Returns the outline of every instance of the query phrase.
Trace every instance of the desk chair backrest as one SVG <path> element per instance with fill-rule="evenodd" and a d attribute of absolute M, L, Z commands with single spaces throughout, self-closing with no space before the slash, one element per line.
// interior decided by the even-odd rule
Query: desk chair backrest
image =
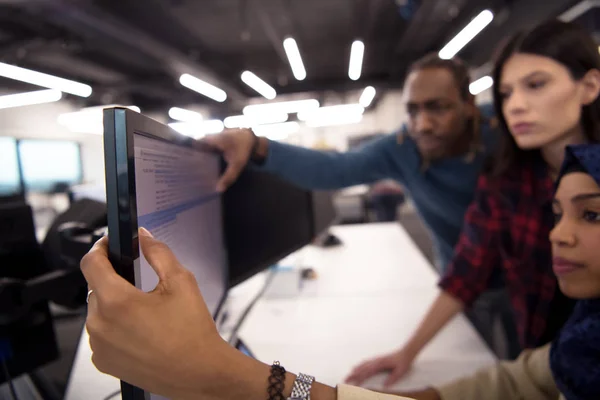
<path fill-rule="evenodd" d="M 75 267 L 79 266 L 64 265 L 61 248 L 61 239 L 59 231 L 59 227 L 63 224 L 69 222 L 78 222 L 87 226 L 91 229 L 99 228 L 107 225 L 107 212 L 105 203 L 89 199 L 81 199 L 72 203 L 68 210 L 63 213 L 56 218 L 49 229 L 42 245 L 45 257 L 51 270 L 55 270 Z"/>

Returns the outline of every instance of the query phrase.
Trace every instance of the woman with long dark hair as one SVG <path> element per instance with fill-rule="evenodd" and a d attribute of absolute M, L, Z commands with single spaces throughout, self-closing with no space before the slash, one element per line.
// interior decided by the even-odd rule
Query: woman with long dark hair
<path fill-rule="evenodd" d="M 454 258 L 439 285 L 442 290 L 414 335 L 400 350 L 364 363 L 354 369 L 347 381 L 361 385 L 367 378 L 384 371 L 391 371 L 385 385 L 391 385 L 405 374 L 420 351 L 453 317 L 470 306 L 487 287 L 494 266 L 501 259 L 504 278 L 514 312 L 518 338 L 522 348 L 533 348 L 551 341 L 567 319 L 573 304 L 561 294 L 553 274 L 548 236 L 553 224 L 551 204 L 553 182 L 557 175 L 567 145 L 600 142 L 600 56 L 597 46 L 589 34 L 577 25 L 558 21 L 550 21 L 513 37 L 501 48 L 495 63 L 493 94 L 497 116 L 501 127 L 505 133 L 497 156 L 493 159 L 487 172 L 480 177 L 474 201 L 466 214 L 461 237 L 455 249 Z"/>

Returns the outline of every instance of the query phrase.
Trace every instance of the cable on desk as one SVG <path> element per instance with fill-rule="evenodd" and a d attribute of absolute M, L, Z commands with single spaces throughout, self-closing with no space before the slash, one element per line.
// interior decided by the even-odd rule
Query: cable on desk
<path fill-rule="evenodd" d="M 18 400 L 18 398 L 14 384 L 14 383 L 10 375 L 6 361 L 4 358 L 1 358 L 1 362 L 4 375 L 5 374 L 8 384 L 12 399 L 13 400 Z"/>
<path fill-rule="evenodd" d="M 121 390 L 120 389 L 112 393 L 103 399 L 104 400 L 111 400 L 117 396 L 121 394 Z"/>
<path fill-rule="evenodd" d="M 243 313 L 234 327 L 231 334 L 229 342 L 231 345 L 235 345 L 235 341 L 237 338 L 237 334 L 243 323 L 255 305 L 265 293 L 273 280 L 277 272 L 277 268 L 272 268 L 269 272 L 269 274 L 261 290 L 250 303 Z"/>

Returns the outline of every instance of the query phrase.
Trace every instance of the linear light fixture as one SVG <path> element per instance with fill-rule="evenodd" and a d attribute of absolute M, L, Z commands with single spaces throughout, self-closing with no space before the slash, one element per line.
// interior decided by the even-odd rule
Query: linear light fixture
<path fill-rule="evenodd" d="M 193 111 L 177 107 L 173 107 L 169 109 L 168 114 L 171 119 L 184 122 L 202 121 L 203 117 L 200 113 Z"/>
<path fill-rule="evenodd" d="M 297 43 L 294 39 L 290 37 L 285 39 L 283 43 L 284 49 L 288 58 L 294 77 L 298 80 L 304 80 L 306 77 L 306 72 L 299 50 Z"/>
<path fill-rule="evenodd" d="M 274 88 L 267 83 L 263 80 L 253 73 L 249 71 L 244 71 L 241 75 L 241 80 L 253 89 L 264 97 L 269 100 L 274 100 L 277 94 Z"/>
<path fill-rule="evenodd" d="M 491 76 L 485 76 L 481 78 L 480 78 L 473 82 L 469 85 L 469 90 L 472 95 L 476 95 L 479 94 L 493 86 L 493 80 Z"/>
<path fill-rule="evenodd" d="M 300 100 L 281 102 L 250 105 L 244 107 L 243 112 L 244 115 L 261 115 L 273 113 L 296 113 L 308 110 L 319 108 L 320 103 L 315 99 L 308 99 L 304 100 Z"/>
<path fill-rule="evenodd" d="M 279 123 L 275 124 L 263 125 L 253 128 L 254 133 L 258 136 L 263 136 L 269 139 L 274 140 L 281 140 L 286 139 L 290 135 L 298 132 L 300 128 L 299 122 L 291 121 L 292 122 Z"/>
<path fill-rule="evenodd" d="M 302 121 L 307 121 L 313 119 L 326 117 L 330 116 L 341 115 L 362 115 L 364 111 L 364 107 L 359 104 L 341 104 L 343 105 L 338 105 L 322 107 L 317 109 L 303 111 L 298 113 L 298 119 Z"/>
<path fill-rule="evenodd" d="M 83 97 L 89 97 L 92 93 L 92 87 L 86 84 L 66 79 L 32 70 L 0 62 L 0 76 L 7 78 L 16 80 L 27 83 L 61 91 L 67 93 Z"/>
<path fill-rule="evenodd" d="M 363 42 L 359 40 L 352 42 L 348 74 L 350 79 L 354 80 L 358 80 L 361 76 L 363 60 L 365 46 Z"/>
<path fill-rule="evenodd" d="M 206 135 L 221 133 L 224 129 L 224 123 L 220 120 L 208 120 L 200 122 L 179 122 L 169 123 L 168 126 L 182 134 L 193 138 L 198 139 Z"/>
<path fill-rule="evenodd" d="M 20 93 L 0 96 L 0 109 L 19 107 L 24 106 L 54 102 L 60 100 L 62 96 L 62 92 L 54 89 L 47 89 L 44 90 Z"/>
<path fill-rule="evenodd" d="M 451 40 L 442 48 L 438 54 L 441 59 L 450 59 L 453 57 L 467 44 L 489 24 L 491 23 L 494 17 L 493 13 L 489 10 L 484 10 L 479 14 L 468 24 Z"/>
<path fill-rule="evenodd" d="M 266 113 L 264 114 L 259 114 L 250 116 L 246 115 L 240 115 L 232 116 L 225 118 L 223 122 L 226 128 L 242 128 L 255 127 L 261 125 L 278 123 L 282 123 L 287 121 L 289 117 L 287 113 L 272 113 L 268 114 Z"/>
<path fill-rule="evenodd" d="M 361 122 L 363 117 L 364 109 L 360 104 L 347 104 L 343 105 L 340 105 L 324 107 L 308 112 L 298 113 L 298 119 L 305 121 L 306 125 L 310 127 L 318 127 L 338 125 L 353 124 Z"/>
<path fill-rule="evenodd" d="M 223 102 L 227 99 L 227 95 L 225 91 L 211 84 L 189 74 L 182 74 L 179 80 L 182 85 L 194 91 L 214 100 L 218 102 Z"/>
<path fill-rule="evenodd" d="M 370 86 L 367 86 L 363 91 L 361 95 L 359 100 L 359 104 L 363 107 L 366 108 L 370 106 L 376 94 L 376 91 L 374 87 Z"/>
<path fill-rule="evenodd" d="M 305 124 L 309 127 L 320 127 L 340 125 L 346 125 L 360 123 L 363 118 L 363 114 L 336 114 L 332 115 L 326 116 L 321 116 L 307 120 Z"/>

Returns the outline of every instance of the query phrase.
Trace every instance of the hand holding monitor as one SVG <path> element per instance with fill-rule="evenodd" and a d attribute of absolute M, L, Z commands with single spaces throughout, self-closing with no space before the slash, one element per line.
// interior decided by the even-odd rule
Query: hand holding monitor
<path fill-rule="evenodd" d="M 113 266 L 119 275 L 131 284 L 145 292 L 169 289 L 169 280 L 161 287 L 161 278 L 139 247 L 138 227 L 143 227 L 151 231 L 157 239 L 169 246 L 179 263 L 194 277 L 208 307 L 208 312 L 215 317 L 227 290 L 226 255 L 223 234 L 221 208 L 221 195 L 214 190 L 219 177 L 220 159 L 219 155 L 206 149 L 201 143 L 180 135 L 159 123 L 129 110 L 116 108 L 104 110 L 104 133 L 108 227 L 108 253 Z M 155 329 L 162 324 L 169 325 L 168 315 L 160 314 L 157 305 L 157 314 L 147 314 L 152 321 L 137 321 L 145 326 L 144 333 L 149 336 L 156 335 Z M 158 396 L 152 395 L 122 382 L 123 400 L 159 400 Z M 123 352 L 130 351 L 124 343 Z M 189 306 L 182 303 L 181 307 Z"/>

